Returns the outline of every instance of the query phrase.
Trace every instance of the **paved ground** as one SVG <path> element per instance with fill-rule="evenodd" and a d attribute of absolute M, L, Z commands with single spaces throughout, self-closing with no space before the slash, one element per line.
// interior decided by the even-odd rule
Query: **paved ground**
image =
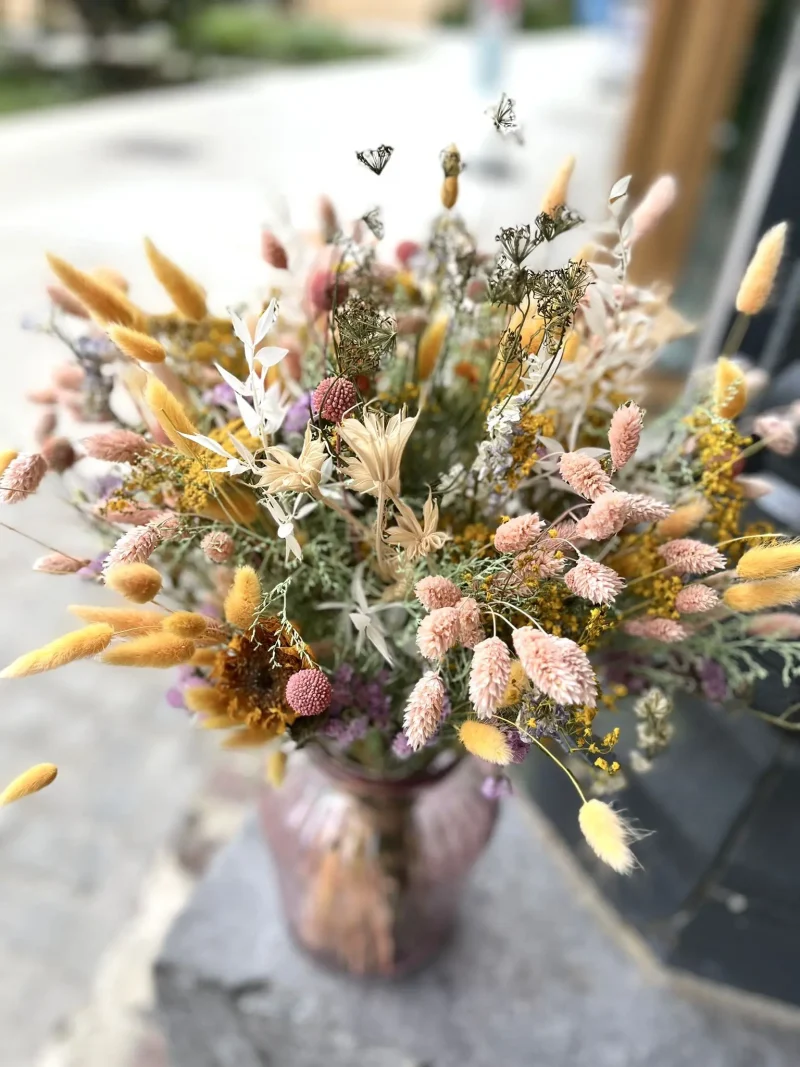
<path fill-rule="evenodd" d="M 420 204 L 436 211 L 439 184 L 438 151 L 454 138 L 474 158 L 489 131 L 480 100 L 468 88 L 471 55 L 456 39 L 392 61 L 269 74 L 233 83 L 118 100 L 0 123 L 0 447 L 29 444 L 32 413 L 19 399 L 60 355 L 47 340 L 19 332 L 19 316 L 40 306 L 46 248 L 88 267 L 110 263 L 129 274 L 137 297 L 154 307 L 159 295 L 145 270 L 139 239 L 146 233 L 208 285 L 219 309 L 265 281 L 257 256 L 257 231 L 281 188 L 307 215 L 317 193 L 329 191 L 345 213 L 360 214 L 379 201 L 385 205 L 388 235 L 410 236 L 419 229 Z M 125 948 L 138 907 L 164 921 L 186 887 L 179 874 L 160 897 L 146 879 L 186 815 L 191 799 L 216 774 L 215 793 L 247 792 L 220 779 L 208 740 L 193 735 L 184 717 L 163 703 L 164 678 L 85 667 L 0 687 L 0 782 L 44 758 L 62 767 L 57 785 L 39 797 L 0 813 L 0 1067 L 30 1067 L 39 1051 L 65 1030 L 104 974 L 132 958 Z M 622 116 L 620 97 L 602 90 L 610 53 L 605 43 L 588 35 L 557 35 L 531 39 L 518 51 L 507 84 L 528 121 L 528 145 L 513 157 L 518 171 L 511 185 L 486 185 L 475 168 L 463 180 L 463 209 L 488 239 L 500 223 L 529 221 L 550 175 L 566 152 L 576 151 L 575 205 L 597 216 L 609 184 Z M 5 661 L 63 631 L 66 605 L 87 593 L 74 582 L 30 573 L 38 547 L 0 528 L 0 659 Z M 54 489 L 0 517 L 65 550 L 91 552 L 91 540 L 73 523 Z M 356 166 L 352 151 L 382 142 L 396 146 L 396 156 L 380 181 Z M 72 1062 L 126 1067 L 121 1053 L 103 1045 L 104 1011 L 94 1011 L 95 1045 Z"/>

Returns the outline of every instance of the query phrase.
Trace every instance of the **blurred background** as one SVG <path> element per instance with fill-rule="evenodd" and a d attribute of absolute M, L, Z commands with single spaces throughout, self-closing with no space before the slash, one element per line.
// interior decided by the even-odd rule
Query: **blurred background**
<path fill-rule="evenodd" d="M 636 281 L 660 280 L 675 288 L 675 305 L 698 329 L 665 352 L 652 381 L 655 407 L 678 394 L 692 364 L 714 357 L 740 273 L 761 229 L 798 211 L 797 108 L 800 59 L 792 0 L 186 0 L 0 0 L 0 445 L 30 447 L 37 411 L 20 398 L 41 385 L 61 356 L 55 341 L 21 328 L 44 315 L 48 249 L 84 268 L 112 267 L 126 275 L 136 301 L 156 311 L 162 300 L 147 269 L 140 239 L 146 234 L 207 287 L 216 310 L 260 292 L 266 275 L 259 257 L 259 229 L 288 216 L 300 227 L 314 225 L 318 196 L 328 194 L 343 217 L 357 217 L 379 202 L 385 211 L 386 247 L 421 234 L 438 208 L 439 151 L 455 140 L 467 162 L 459 208 L 490 250 L 498 226 L 530 221 L 560 160 L 577 157 L 569 202 L 592 221 L 601 221 L 612 181 L 631 172 L 635 197 L 664 171 L 677 176 L 681 197 L 668 218 L 637 250 Z M 242 754 L 219 755 L 165 699 L 163 678 L 106 675 L 79 665 L 62 674 L 2 686 L 1 781 L 46 758 L 62 767 L 57 786 L 21 806 L 0 811 L 0 1066 L 5 1067 L 165 1067 L 167 1055 L 152 1016 L 149 968 L 165 930 L 219 842 L 232 836 L 260 778 L 259 762 Z M 63 632 L 66 604 L 95 594 L 29 569 L 42 548 L 0 525 L 0 651 L 5 662 Z M 91 555 L 91 541 L 49 479 L 47 489 L 2 520 L 65 551 Z M 782 307 L 749 342 L 748 355 L 791 377 L 798 291 L 789 281 Z M 485 113 L 504 91 L 515 100 L 525 143 L 498 137 Z M 395 146 L 393 162 L 379 180 L 355 162 L 355 151 L 381 143 Z M 779 471 L 785 521 L 797 515 L 794 465 Z"/>

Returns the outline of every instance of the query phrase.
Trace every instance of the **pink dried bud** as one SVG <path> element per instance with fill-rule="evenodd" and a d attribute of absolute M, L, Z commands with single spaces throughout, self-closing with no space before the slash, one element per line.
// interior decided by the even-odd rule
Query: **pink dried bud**
<path fill-rule="evenodd" d="M 793 639 L 800 638 L 800 615 L 790 612 L 775 612 L 754 617 L 745 621 L 745 629 L 749 634 L 761 636 L 772 636 L 780 638 Z"/>
<path fill-rule="evenodd" d="M 677 195 L 677 184 L 675 178 L 669 174 L 665 174 L 656 179 L 646 192 L 642 200 L 631 215 L 631 232 L 628 240 L 631 245 L 653 229 L 667 211 L 672 207 Z"/>
<path fill-rule="evenodd" d="M 398 243 L 395 252 L 397 260 L 404 268 L 408 268 L 411 260 L 421 252 L 421 246 L 416 242 L 412 240 L 405 240 Z"/>
<path fill-rule="evenodd" d="M 65 362 L 56 366 L 51 373 L 51 377 L 55 386 L 61 389 L 72 390 L 78 390 L 82 388 L 85 380 L 85 373 L 82 367 L 77 364 Z"/>
<path fill-rule="evenodd" d="M 47 295 L 53 304 L 66 313 L 80 318 L 89 319 L 89 312 L 71 292 L 62 286 L 55 284 L 51 284 L 46 287 Z"/>
<path fill-rule="evenodd" d="M 527 548 L 539 537 L 544 525 L 537 513 L 531 513 L 513 518 L 503 523 L 497 528 L 494 538 L 494 544 L 497 551 L 503 553 L 517 553 Z"/>
<path fill-rule="evenodd" d="M 334 239 L 341 228 L 335 208 L 330 198 L 323 194 L 319 199 L 318 204 L 319 216 L 323 240 L 326 244 L 330 244 Z"/>
<path fill-rule="evenodd" d="M 593 503 L 586 515 L 581 518 L 576 526 L 575 535 L 593 541 L 605 540 L 616 534 L 626 525 L 630 511 L 629 493 L 613 491 L 604 494 Z"/>
<path fill-rule="evenodd" d="M 341 275 L 329 270 L 320 269 L 315 272 L 310 279 L 308 293 L 312 307 L 316 314 L 331 311 L 335 304 L 341 304 L 346 300 L 349 293 L 349 285 L 346 279 Z"/>
<path fill-rule="evenodd" d="M 99 433 L 84 439 L 83 445 L 89 457 L 110 462 L 131 462 L 148 451 L 150 447 L 146 439 L 140 435 L 128 430 L 115 430 L 103 433 Z"/>
<path fill-rule="evenodd" d="M 708 586 L 701 583 L 696 583 L 684 587 L 678 593 L 675 600 L 675 606 L 677 611 L 682 614 L 688 614 L 705 612 L 711 610 L 719 603 L 720 599 L 718 592 Z"/>
<path fill-rule="evenodd" d="M 159 537 L 160 541 L 167 542 L 177 538 L 181 534 L 183 527 L 180 517 L 177 514 L 167 511 L 158 514 L 148 522 L 149 527 L 155 531 Z"/>
<path fill-rule="evenodd" d="M 21 502 L 36 491 L 47 472 L 47 464 L 43 456 L 37 453 L 21 453 L 11 461 L 0 478 L 0 503 L 13 504 Z"/>
<path fill-rule="evenodd" d="M 702 575 L 708 574 L 716 570 L 724 570 L 726 563 L 725 558 L 716 547 L 690 538 L 684 538 L 670 541 L 659 547 L 658 552 L 667 564 L 673 568 L 675 572 L 683 574 Z"/>
<path fill-rule="evenodd" d="M 442 607 L 434 610 L 427 616 L 421 620 L 417 633 L 417 645 L 422 656 L 429 660 L 440 660 L 446 652 L 457 644 L 459 639 L 459 616 L 457 607 Z"/>
<path fill-rule="evenodd" d="M 344 417 L 358 402 L 358 394 L 354 384 L 349 379 L 342 377 L 330 377 L 322 381 L 315 390 L 312 397 L 312 409 L 326 420 L 337 424 L 341 422 Z"/>
<path fill-rule="evenodd" d="M 631 402 L 618 408 L 612 417 L 608 435 L 611 457 L 615 469 L 620 469 L 632 458 L 638 447 L 643 425 L 643 412 L 635 403 Z"/>
<path fill-rule="evenodd" d="M 461 599 L 462 595 L 458 588 L 449 580 L 441 576 L 429 576 L 418 581 L 414 588 L 415 595 L 425 608 L 430 611 L 438 608 L 455 606 Z"/>
<path fill-rule="evenodd" d="M 160 544 L 160 538 L 157 532 L 148 526 L 139 526 L 127 532 L 114 545 L 104 561 L 104 571 L 118 564 L 139 563 L 145 563 Z"/>
<path fill-rule="evenodd" d="M 332 697 L 332 688 L 330 682 L 324 673 L 318 669 L 303 669 L 292 675 L 286 684 L 285 695 L 287 703 L 299 716 L 311 716 L 319 714 L 329 707 Z"/>
<path fill-rule="evenodd" d="M 458 601 L 455 609 L 458 614 L 458 643 L 468 648 L 474 648 L 485 636 L 484 630 L 481 621 L 479 604 L 473 597 L 465 597 Z"/>
<path fill-rule="evenodd" d="M 491 637 L 480 642 L 475 646 L 469 678 L 469 696 L 479 718 L 490 718 L 495 710 L 502 704 L 511 673 L 511 658 L 509 650 L 504 641 L 497 637 Z"/>
<path fill-rule="evenodd" d="M 577 595 L 595 604 L 604 605 L 613 603 L 617 595 L 625 586 L 625 580 L 611 568 L 585 556 L 581 556 L 576 566 L 565 575 L 565 582 L 570 590 Z"/>
<path fill-rule="evenodd" d="M 37 443 L 41 446 L 44 441 L 52 435 L 57 425 L 57 417 L 55 411 L 49 410 L 41 415 L 35 428 L 34 435 Z"/>
<path fill-rule="evenodd" d="M 63 473 L 74 465 L 77 459 L 75 451 L 70 441 L 64 437 L 51 437 L 42 444 L 41 453 L 45 460 L 49 469 L 57 473 Z"/>
<path fill-rule="evenodd" d="M 45 405 L 55 404 L 58 398 L 55 389 L 47 387 L 30 391 L 26 394 L 26 398 L 33 403 Z"/>
<path fill-rule="evenodd" d="M 277 269 L 284 270 L 288 269 L 288 258 L 286 250 L 284 246 L 278 238 L 271 231 L 264 229 L 261 233 L 261 254 L 264 261 L 269 265 Z"/>
<path fill-rule="evenodd" d="M 665 643 L 675 643 L 685 639 L 691 633 L 686 626 L 674 620 L 654 617 L 648 617 L 639 619 L 632 619 L 622 624 L 623 630 L 632 636 L 655 640 Z"/>
<path fill-rule="evenodd" d="M 765 446 L 771 451 L 782 456 L 787 456 L 793 453 L 797 446 L 798 441 L 796 429 L 791 421 L 780 416 L 766 414 L 757 417 L 753 423 L 753 432 L 763 439 Z"/>
<path fill-rule="evenodd" d="M 228 561 L 233 554 L 235 546 L 232 538 L 226 531 L 212 531 L 205 536 L 201 543 L 201 548 L 207 559 L 213 563 L 222 564 Z"/>
<path fill-rule="evenodd" d="M 55 552 L 38 558 L 33 565 L 33 571 L 56 575 L 72 574 L 89 565 L 91 561 L 87 559 L 77 559 Z"/>
<path fill-rule="evenodd" d="M 577 493 L 584 498 L 594 501 L 611 489 L 611 479 L 596 459 L 584 453 L 578 452 L 567 452 L 560 456 L 559 471 L 562 479 Z"/>
<path fill-rule="evenodd" d="M 411 691 L 406 705 L 404 719 L 404 732 L 409 744 L 414 751 L 421 749 L 436 733 L 440 723 L 445 700 L 446 690 L 440 677 L 435 672 L 429 671 L 424 674 Z"/>
<path fill-rule="evenodd" d="M 560 704 L 596 706 L 596 678 L 587 656 L 574 641 L 541 632 L 530 625 L 512 631 L 512 641 L 525 673 L 539 690 Z"/>

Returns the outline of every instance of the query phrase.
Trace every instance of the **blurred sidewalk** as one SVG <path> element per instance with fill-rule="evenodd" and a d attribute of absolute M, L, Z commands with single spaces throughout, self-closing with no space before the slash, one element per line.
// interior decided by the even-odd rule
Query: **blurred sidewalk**
<path fill-rule="evenodd" d="M 420 51 L 388 60 L 270 72 L 244 80 L 128 97 L 4 120 L 0 125 L 0 370 L 0 446 L 29 446 L 36 411 L 20 399 L 62 355 L 56 342 L 20 331 L 20 317 L 43 308 L 44 250 L 52 250 L 82 266 L 112 265 L 130 277 L 134 299 L 152 308 L 165 306 L 147 270 L 140 240 L 145 233 L 207 286 L 216 309 L 257 292 L 266 279 L 258 257 L 258 232 L 284 191 L 300 222 L 311 221 L 317 195 L 327 191 L 345 217 L 356 217 L 378 203 L 384 207 L 388 250 L 397 237 L 416 236 L 438 208 L 440 148 L 455 140 L 469 161 L 487 142 L 515 165 L 510 183 L 483 182 L 477 167 L 466 170 L 459 207 L 490 249 L 498 225 L 531 221 L 550 177 L 566 153 L 578 158 L 571 203 L 595 219 L 602 216 L 624 117 L 624 100 L 607 80 L 613 64 L 612 43 L 594 32 L 567 31 L 519 38 L 505 86 L 527 127 L 525 148 L 499 141 L 482 109 L 489 103 L 471 90 L 475 59 L 466 36 L 441 35 Z M 156 855 L 172 840 L 193 799 L 221 765 L 210 738 L 193 733 L 184 714 L 165 705 L 166 678 L 76 665 L 56 675 L 1 685 L 0 782 L 43 759 L 58 763 L 62 773 L 50 791 L 0 813 L 0 1067 L 30 1067 L 38 1050 L 86 1003 L 98 964 L 132 914 Z M 32 574 L 30 564 L 44 550 L 0 529 L 0 657 L 4 662 L 60 634 L 68 624 L 67 603 L 106 596 L 71 579 Z M 74 520 L 57 485 L 2 517 L 63 550 L 92 555 L 93 540 Z M 353 151 L 381 143 L 397 150 L 379 179 L 356 164 Z M 72 1063 L 126 1067 L 117 1050 L 103 1056 L 103 1033 L 95 1033 L 91 1057 L 85 1045 Z"/>

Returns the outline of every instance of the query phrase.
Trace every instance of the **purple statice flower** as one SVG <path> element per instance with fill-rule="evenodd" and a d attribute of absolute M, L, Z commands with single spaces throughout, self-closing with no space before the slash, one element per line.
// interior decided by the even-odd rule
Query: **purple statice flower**
<path fill-rule="evenodd" d="M 493 800 L 498 800 L 512 793 L 512 787 L 509 778 L 505 775 L 491 775 L 484 778 L 481 787 L 481 793 L 486 799 Z"/>
<path fill-rule="evenodd" d="M 90 560 L 90 563 L 76 571 L 78 577 L 84 580 L 96 580 L 102 573 L 106 555 L 105 553 Z"/>
<path fill-rule="evenodd" d="M 529 744 L 524 741 L 515 727 L 505 727 L 504 731 L 512 756 L 511 762 L 515 764 L 522 763 L 527 756 L 530 748 Z"/>
<path fill-rule="evenodd" d="M 92 494 L 96 499 L 98 503 L 106 502 L 113 493 L 122 486 L 123 482 L 122 478 L 115 474 L 107 473 L 98 477 L 91 488 Z"/>
<path fill-rule="evenodd" d="M 342 747 L 347 747 L 365 736 L 369 728 L 369 721 L 364 714 L 348 720 L 340 718 L 329 719 L 320 729 L 322 735 L 329 738 Z"/>
<path fill-rule="evenodd" d="M 705 658 L 699 666 L 697 671 L 703 694 L 710 702 L 717 704 L 724 703 L 730 695 L 727 681 L 727 677 L 723 668 L 717 661 Z"/>
<path fill-rule="evenodd" d="M 236 394 L 230 385 L 226 382 L 220 382 L 203 394 L 203 400 L 207 405 L 219 407 L 229 414 L 233 414 L 237 412 Z"/>
<path fill-rule="evenodd" d="M 306 392 L 289 407 L 282 426 L 285 433 L 304 433 L 306 425 L 313 414 L 311 404 L 312 392 Z"/>
<path fill-rule="evenodd" d="M 404 732 L 400 731 L 394 738 L 391 746 L 393 755 L 400 760 L 405 760 L 413 756 L 414 750 L 412 749 Z"/>

